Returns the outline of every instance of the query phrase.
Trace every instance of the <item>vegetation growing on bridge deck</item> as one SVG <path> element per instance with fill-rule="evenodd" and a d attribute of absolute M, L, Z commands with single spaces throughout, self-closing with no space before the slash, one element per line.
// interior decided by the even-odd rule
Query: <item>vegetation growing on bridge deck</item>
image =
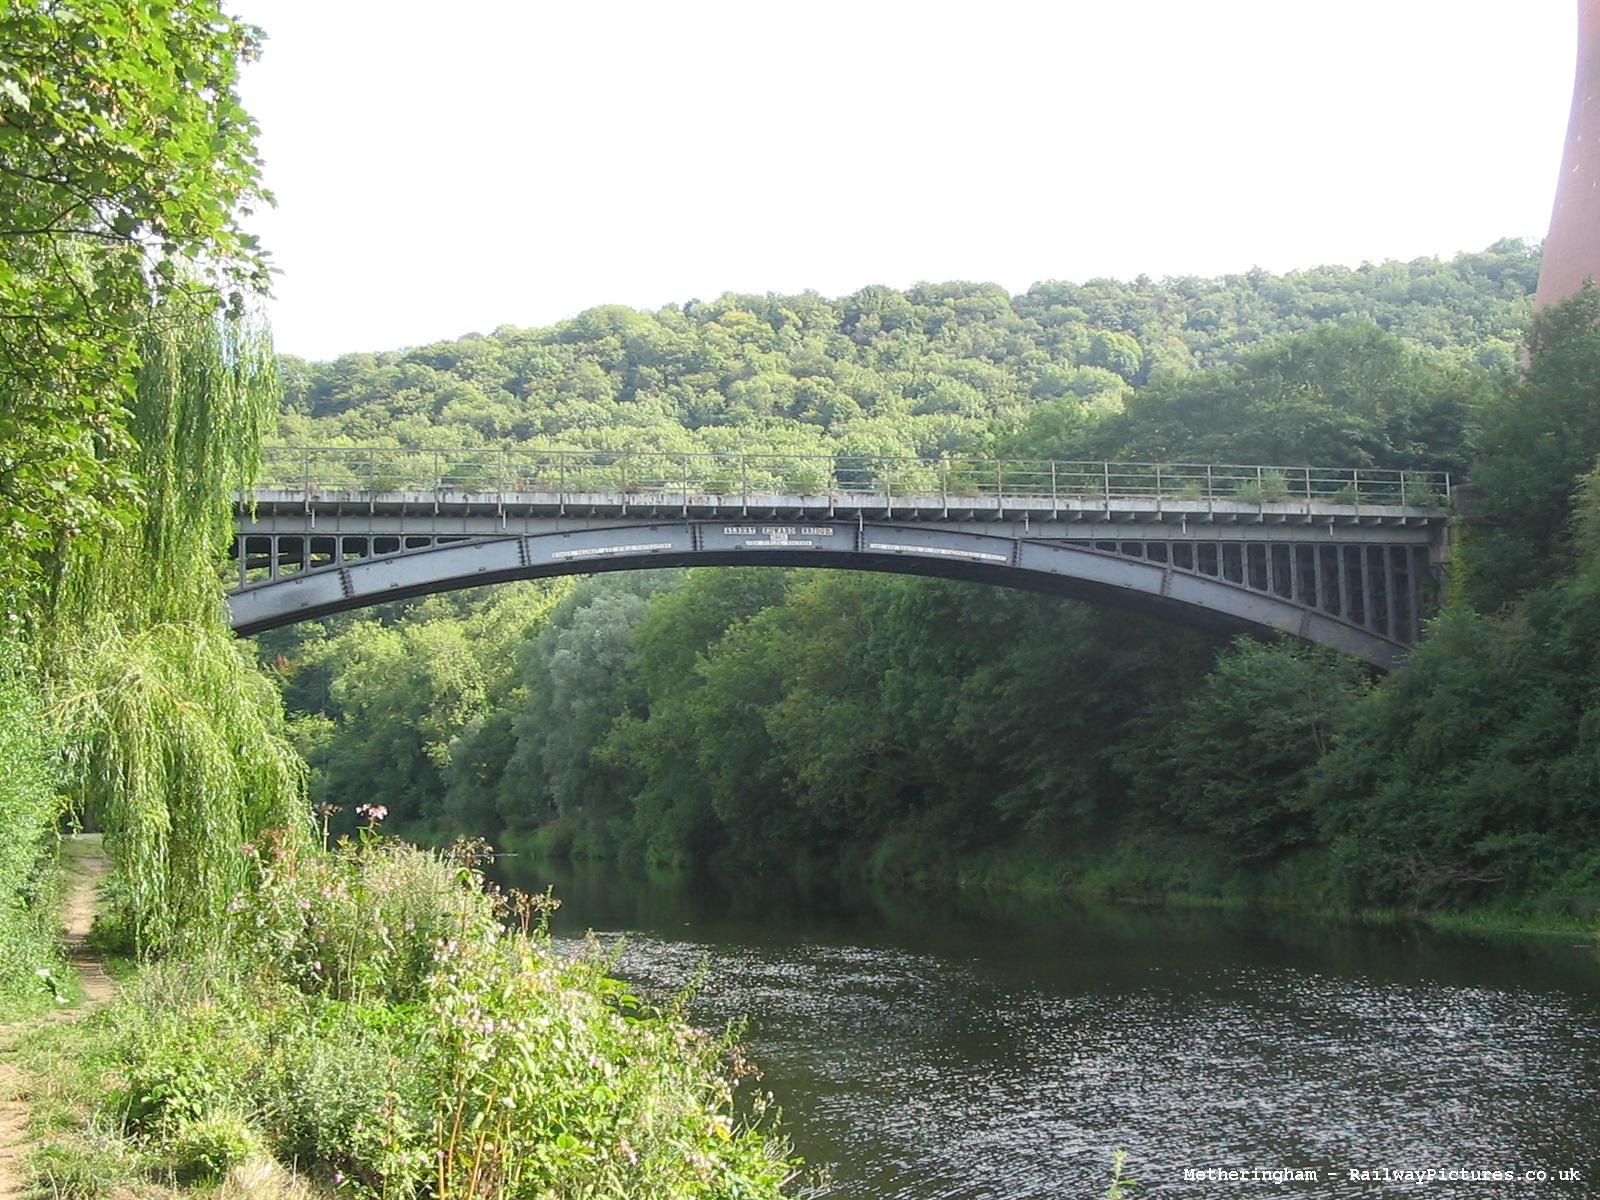
<path fill-rule="evenodd" d="M 868 869 L 886 877 L 1046 884 L 1120 893 L 1272 896 L 1332 908 L 1509 908 L 1546 917 L 1587 912 L 1598 890 L 1587 692 L 1591 651 L 1578 622 L 1585 559 L 1566 534 L 1569 498 L 1599 451 L 1591 294 L 1545 315 L 1533 331 L 1534 367 L 1523 374 L 1503 347 L 1526 316 L 1532 256 L 1508 243 L 1450 263 L 1133 285 L 1042 286 L 1016 298 L 970 284 L 867 292 L 841 300 L 733 297 L 650 314 L 604 309 L 557 327 L 291 368 L 281 433 L 295 442 L 390 436 L 425 446 L 508 432 L 547 444 L 721 449 L 754 446 L 1247 460 L 1448 468 L 1493 491 L 1478 503 L 1494 520 L 1458 532 L 1458 600 L 1408 669 L 1376 687 L 1348 662 L 1288 646 L 1226 645 L 1129 617 L 962 584 L 727 569 L 431 600 L 375 618 L 337 620 L 262 639 L 280 663 L 322 798 L 348 807 L 381 793 L 402 820 L 442 830 L 508 830 L 565 853 Z M 1114 346 L 1129 369 L 1114 395 L 1051 389 L 1068 375 L 1081 383 Z M 798 404 L 805 383 L 821 380 L 856 397 L 846 416 Z M 938 411 L 932 398 L 959 381 L 981 381 L 965 411 Z M 1220 296 L 1238 316 L 1226 336 L 1211 336 Z M 1299 333 L 1311 295 L 1333 319 Z M 756 378 L 779 403 L 745 408 Z M 473 425 L 488 410 L 515 415 L 515 424 Z M 581 377 L 596 394 L 576 407 L 571 389 Z"/>

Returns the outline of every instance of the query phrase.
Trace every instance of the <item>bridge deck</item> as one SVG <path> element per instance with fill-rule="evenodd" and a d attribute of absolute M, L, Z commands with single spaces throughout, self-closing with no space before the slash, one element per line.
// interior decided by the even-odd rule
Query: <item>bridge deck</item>
<path fill-rule="evenodd" d="M 420 532 L 424 527 L 479 536 L 520 531 L 516 526 L 527 521 L 573 520 L 704 519 L 876 520 L 891 519 L 1080 526 L 1152 525 L 1170 529 L 1175 537 L 1204 537 L 1203 527 L 1226 527 L 1230 536 L 1259 536 L 1276 527 L 1315 527 L 1340 530 L 1342 536 L 1364 529 L 1381 531 L 1382 540 L 1394 540 L 1404 530 L 1415 530 L 1415 540 L 1427 541 L 1449 516 L 1443 508 L 1401 504 L 1365 504 L 1296 499 L 1254 502 L 1240 499 L 1185 499 L 1170 497 L 1059 497 L 1024 495 L 952 496 L 847 492 L 819 495 L 788 493 L 708 494 L 673 492 L 533 492 L 313 490 L 268 487 L 240 497 L 240 532 Z M 1050 536 L 1043 528 L 1032 536 Z"/>

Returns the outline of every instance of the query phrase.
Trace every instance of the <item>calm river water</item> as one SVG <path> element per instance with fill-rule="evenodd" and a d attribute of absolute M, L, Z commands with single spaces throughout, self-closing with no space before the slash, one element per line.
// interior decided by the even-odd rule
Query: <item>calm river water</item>
<path fill-rule="evenodd" d="M 1374 1195 L 1600 1197 L 1600 958 L 1573 938 L 1490 940 L 1410 929 L 1356 927 L 1282 917 L 1098 906 L 1016 917 L 956 913 L 943 901 L 910 897 L 889 905 L 803 897 L 776 886 L 741 896 L 709 884 L 669 885 L 614 872 L 501 859 L 503 877 L 527 889 L 553 884 L 564 902 L 551 927 L 560 939 L 624 939 L 617 972 L 645 988 L 673 991 L 701 978 L 693 1012 L 704 1025 L 748 1017 L 746 1043 L 780 1102 L 798 1152 L 831 1172 L 826 1197 L 994 1200 L 1103 1196 L 1113 1148 L 1126 1146 L 1137 1195 L 1254 1198 Z M 1411 1182 L 1400 1172 L 1546 1171 L 1545 1182 Z M 1185 1178 L 1185 1171 L 1316 1171 L 1318 1180 Z"/>

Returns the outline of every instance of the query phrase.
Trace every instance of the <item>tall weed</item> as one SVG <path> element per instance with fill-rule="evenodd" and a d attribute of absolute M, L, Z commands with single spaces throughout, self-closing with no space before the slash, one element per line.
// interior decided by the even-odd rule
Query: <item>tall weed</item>
<path fill-rule="evenodd" d="M 438 856 L 366 832 L 360 841 L 317 852 L 295 836 L 252 847 L 260 883 L 231 904 L 228 951 L 149 966 L 109 1016 L 114 1059 L 124 1064 L 114 1102 L 130 1134 L 180 1175 L 213 1178 L 258 1143 L 283 1161 L 308 1165 L 352 1195 L 396 1200 L 579 1195 L 601 1197 L 777 1197 L 797 1166 L 731 1037 L 697 1031 L 676 1011 L 651 1008 L 609 976 L 599 955 L 558 955 L 542 926 L 542 900 L 486 892 L 472 847 Z"/>

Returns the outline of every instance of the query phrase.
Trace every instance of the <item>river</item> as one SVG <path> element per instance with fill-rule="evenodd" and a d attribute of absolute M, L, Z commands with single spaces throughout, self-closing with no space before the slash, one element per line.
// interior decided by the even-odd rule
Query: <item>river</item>
<path fill-rule="evenodd" d="M 1576 937 L 1494 939 L 1402 926 L 1354 925 L 1268 914 L 1092 905 L 1018 914 L 956 912 L 946 900 L 905 896 L 892 902 L 804 893 L 770 882 L 748 889 L 644 879 L 610 869 L 501 859 L 500 875 L 524 889 L 553 884 L 562 903 L 551 932 L 572 947 L 591 929 L 605 944 L 622 943 L 616 972 L 646 989 L 672 993 L 699 979 L 691 1011 L 703 1025 L 748 1017 L 744 1042 L 779 1102 L 798 1152 L 830 1173 L 827 1185 L 808 1194 L 854 1200 L 1103 1197 L 1115 1147 L 1127 1148 L 1127 1174 L 1142 1184 L 1130 1194 L 1266 1198 L 1357 1195 L 1526 1196 L 1522 1172 L 1543 1172 L 1539 1196 L 1600 1197 L 1600 957 Z M 1419 1181 L 1405 1172 L 1512 1172 L 1518 1181 Z"/>

